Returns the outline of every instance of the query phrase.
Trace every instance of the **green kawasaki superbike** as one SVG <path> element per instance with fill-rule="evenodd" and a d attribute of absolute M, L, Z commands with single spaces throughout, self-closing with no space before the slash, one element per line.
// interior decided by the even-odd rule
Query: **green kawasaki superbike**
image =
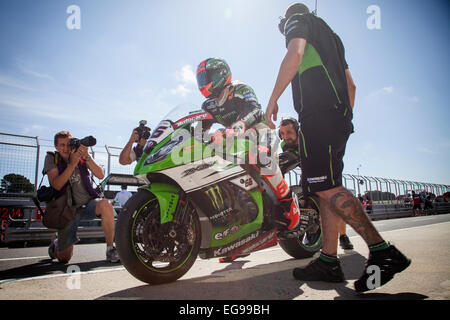
<path fill-rule="evenodd" d="M 180 106 L 170 112 L 153 132 L 141 158 L 135 167 L 134 175 L 145 183 L 135 195 L 128 200 L 118 218 L 115 239 L 120 258 L 126 269 L 139 280 L 152 284 L 169 283 L 181 277 L 191 268 L 198 256 L 203 259 L 249 255 L 249 253 L 279 244 L 293 258 L 308 258 L 321 248 L 321 233 L 317 199 L 311 196 L 303 197 L 300 187 L 290 187 L 298 195 L 303 223 L 302 228 L 293 233 L 285 234 L 283 224 L 287 223 L 277 198 L 272 190 L 253 167 L 238 161 L 229 161 L 218 155 L 213 145 L 205 140 L 200 128 L 203 120 L 211 119 L 211 114 L 201 111 L 187 112 L 188 107 Z M 227 148 L 227 153 L 240 158 L 251 149 L 251 141 L 247 139 L 236 139 Z M 280 166 L 283 172 L 297 166 L 297 158 L 281 153 Z"/>

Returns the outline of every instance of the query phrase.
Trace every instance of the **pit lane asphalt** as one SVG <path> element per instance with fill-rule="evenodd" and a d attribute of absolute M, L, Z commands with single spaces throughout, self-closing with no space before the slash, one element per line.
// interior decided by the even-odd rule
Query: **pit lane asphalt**
<path fill-rule="evenodd" d="M 413 260 L 411 266 L 384 286 L 364 295 L 358 294 L 353 290 L 353 282 L 361 275 L 368 250 L 361 238 L 348 226 L 348 234 L 356 248 L 351 251 L 338 251 L 347 281 L 340 284 L 331 284 L 323 282 L 299 282 L 292 277 L 292 268 L 305 265 L 312 259 L 294 260 L 278 246 L 258 252 L 229 264 L 219 264 L 217 259 L 205 260 L 198 260 L 187 274 L 174 283 L 157 286 L 149 286 L 132 277 L 120 264 L 112 264 L 105 261 L 105 243 L 75 245 L 74 256 L 70 264 L 65 265 L 49 261 L 47 254 L 47 247 L 39 247 L 12 249 L 0 248 L 0 299 L 181 299 L 350 299 L 450 299 L 450 214 L 416 217 L 389 220 L 375 221 L 375 225 L 385 239 L 392 242 L 406 255 Z M 81 271 L 76 275 L 69 271 Z"/>

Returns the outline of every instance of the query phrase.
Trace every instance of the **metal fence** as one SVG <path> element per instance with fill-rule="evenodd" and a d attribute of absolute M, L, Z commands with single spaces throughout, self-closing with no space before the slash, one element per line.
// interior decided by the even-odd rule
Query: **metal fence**
<path fill-rule="evenodd" d="M 0 133 L 0 196 L 19 195 L 30 195 L 34 193 L 41 179 L 45 156 L 47 151 L 54 151 L 53 140 L 30 136 Z M 403 201 L 404 197 L 409 195 L 412 190 L 431 193 L 437 196 L 441 195 L 450 190 L 449 185 L 427 183 L 357 175 L 343 174 L 343 185 L 355 194 L 369 194 L 373 201 L 380 201 L 388 203 L 394 203 Z M 89 150 L 91 155 L 99 165 L 103 167 L 105 174 L 116 173 L 133 174 L 134 165 L 123 166 L 118 163 L 119 155 L 122 148 L 98 144 Z M 296 169 L 288 173 L 287 177 L 289 185 L 300 184 L 300 170 Z M 99 183 L 97 179 L 93 177 L 94 182 Z M 46 177 L 43 182 L 48 184 Z"/>
<path fill-rule="evenodd" d="M 0 133 L 0 196 L 30 196 L 36 191 L 43 176 L 42 171 L 47 151 L 55 151 L 53 140 L 47 139 L 41 139 L 38 137 L 18 135 L 5 133 Z M 132 174 L 135 167 L 131 165 L 125 166 L 120 165 L 118 161 L 120 152 L 122 148 L 105 145 L 97 145 L 88 149 L 91 156 L 104 170 L 106 176 L 110 173 L 117 173 Z M 43 184 L 49 185 L 46 175 L 43 180 Z M 93 181 L 98 184 L 98 178 L 92 177 Z"/>

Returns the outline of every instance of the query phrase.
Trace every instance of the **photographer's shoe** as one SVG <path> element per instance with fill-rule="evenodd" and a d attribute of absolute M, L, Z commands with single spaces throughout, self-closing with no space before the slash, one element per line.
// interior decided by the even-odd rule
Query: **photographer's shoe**
<path fill-rule="evenodd" d="M 341 268 L 339 260 L 331 261 L 325 261 L 321 253 L 320 257 L 310 262 L 306 267 L 300 268 L 295 268 L 293 271 L 293 275 L 297 280 L 308 281 L 314 281 L 337 282 L 342 282 L 345 280 L 344 275 Z"/>
<path fill-rule="evenodd" d="M 382 250 L 370 252 L 369 257 L 366 263 L 366 267 L 363 274 L 359 280 L 355 281 L 354 285 L 356 292 L 363 292 L 375 289 L 387 283 L 393 278 L 395 274 L 405 270 L 410 265 L 411 261 L 392 245 L 386 244 L 388 247 Z"/>
<path fill-rule="evenodd" d="M 110 262 L 115 263 L 119 262 L 120 260 L 117 250 L 114 246 L 107 248 L 106 255 L 106 260 Z"/>
<path fill-rule="evenodd" d="M 339 237 L 339 241 L 340 245 L 343 250 L 352 250 L 354 247 L 347 235 L 344 234 Z"/>

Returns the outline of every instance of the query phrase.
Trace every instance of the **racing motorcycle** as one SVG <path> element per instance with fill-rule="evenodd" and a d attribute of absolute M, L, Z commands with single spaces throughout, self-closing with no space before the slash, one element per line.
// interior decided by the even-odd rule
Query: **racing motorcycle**
<path fill-rule="evenodd" d="M 285 233 L 287 222 L 275 193 L 253 167 L 231 161 L 217 154 L 210 141 L 205 141 L 195 130 L 201 122 L 213 118 L 209 113 L 202 111 L 186 112 L 187 106 L 179 106 L 172 110 L 159 124 L 148 141 L 143 153 L 134 170 L 134 175 L 143 184 L 127 202 L 118 217 L 115 240 L 121 262 L 134 277 L 149 284 L 161 284 L 175 281 L 184 275 L 193 265 L 198 256 L 203 259 L 243 256 L 279 244 L 282 249 L 291 256 L 298 259 L 310 257 L 321 248 L 321 233 L 318 202 L 313 196 L 303 197 L 300 186 L 290 186 L 298 197 L 303 228 L 291 233 Z M 281 154 L 279 164 L 283 174 L 299 165 L 297 158 L 291 154 Z M 235 139 L 230 153 L 244 155 L 251 149 L 251 143 L 246 139 Z"/>

